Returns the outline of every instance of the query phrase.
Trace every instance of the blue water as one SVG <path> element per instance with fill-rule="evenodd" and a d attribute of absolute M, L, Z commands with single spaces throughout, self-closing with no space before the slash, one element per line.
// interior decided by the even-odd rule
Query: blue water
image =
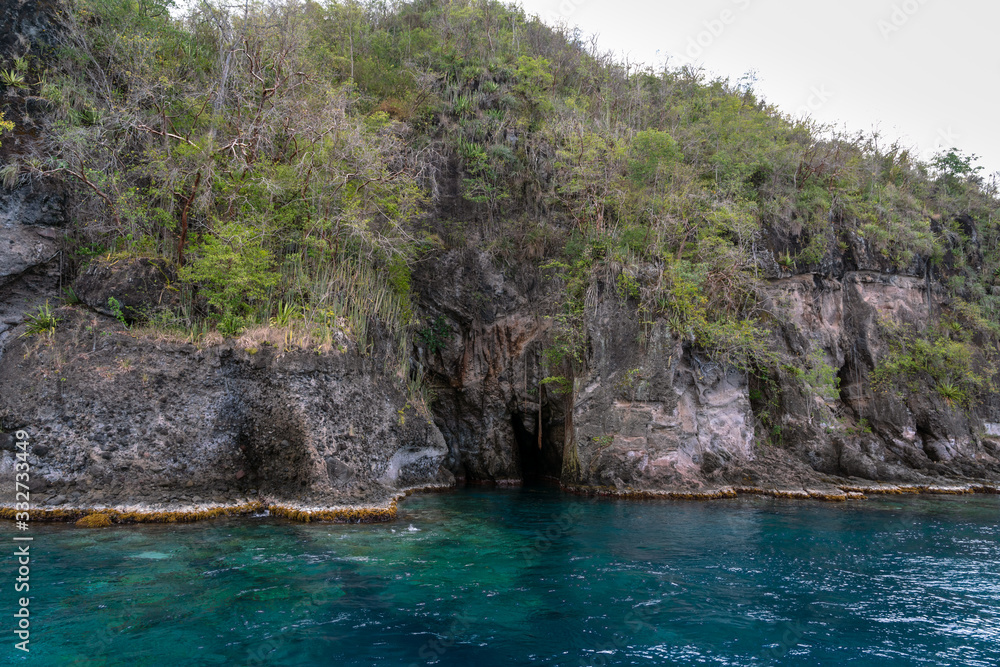
<path fill-rule="evenodd" d="M 63 665 L 477 665 L 952 665 L 996 667 L 1000 662 L 1000 497 L 923 497 L 838 504 L 751 499 L 699 503 L 590 500 L 544 490 L 467 491 L 407 498 L 396 523 L 371 526 L 291 524 L 270 519 L 230 520 L 191 525 L 86 529 L 33 526 L 31 657 L 20 656 L 7 629 L 2 664 Z M 14 610 L 16 595 L 5 584 L 4 608 Z M 13 559 L 5 559 L 7 581 L 13 581 Z"/>

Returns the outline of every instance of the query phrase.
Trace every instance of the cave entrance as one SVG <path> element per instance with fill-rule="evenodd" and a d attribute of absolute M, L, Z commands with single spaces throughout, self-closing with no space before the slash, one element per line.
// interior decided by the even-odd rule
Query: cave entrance
<path fill-rule="evenodd" d="M 548 414 L 548 410 L 543 410 L 540 421 L 538 412 L 515 412 L 511 419 L 517 447 L 517 460 L 524 485 L 558 485 L 561 479 L 564 432 L 563 421 Z M 543 435 L 539 439 L 539 426 Z"/>

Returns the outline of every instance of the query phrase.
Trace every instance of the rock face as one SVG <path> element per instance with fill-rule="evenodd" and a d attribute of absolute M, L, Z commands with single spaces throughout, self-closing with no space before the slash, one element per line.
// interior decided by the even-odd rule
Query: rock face
<path fill-rule="evenodd" d="M 114 506 L 234 502 L 263 496 L 280 503 L 325 507 L 354 503 L 386 504 L 398 492 L 411 487 L 452 484 L 454 478 L 442 465 L 448 451 L 440 432 L 428 419 L 409 407 L 398 385 L 387 378 L 379 364 L 351 352 L 320 355 L 304 351 L 282 354 L 268 345 L 246 351 L 228 344 L 199 349 L 191 345 L 133 339 L 107 318 L 89 316 L 79 308 L 65 307 L 56 312 L 62 318 L 55 337 L 20 341 L 0 363 L 0 402 L 5 430 L 25 429 L 34 443 L 33 474 L 37 501 L 51 505 Z M 15 454 L 5 449 L 0 460 L 0 475 L 12 475 Z"/>
<path fill-rule="evenodd" d="M 30 44 L 37 54 L 40 46 L 47 44 L 56 28 L 56 19 L 59 15 L 58 3 L 54 0 L 18 0 L 0 3 L 0 53 L 6 54 L 21 49 Z"/>
<path fill-rule="evenodd" d="M 46 301 L 58 299 L 62 258 L 60 241 L 67 221 L 67 196 L 63 188 L 48 182 L 22 179 L 11 188 L 0 185 L 0 356 L 11 336 L 11 332 L 28 314 Z M 8 64 L 14 57 L 28 54 L 41 59 L 47 58 L 48 48 L 58 31 L 57 18 L 59 14 L 57 4 L 54 0 L 0 1 L 0 60 Z M 28 153 L 45 125 L 45 102 L 37 97 L 13 95 L 0 84 L 0 94 L 4 95 L 3 109 L 6 120 L 15 122 L 16 131 L 3 137 L 0 153 L 0 165 L 17 160 L 19 155 Z"/>
<path fill-rule="evenodd" d="M 62 228 L 52 225 L 65 223 L 65 199 L 61 195 L 34 185 L 27 185 L 12 191 L 0 191 L 0 356 L 14 326 L 24 321 L 25 316 L 47 300 L 57 300 L 59 291 Z"/>
<path fill-rule="evenodd" d="M 422 356 L 437 387 L 436 420 L 451 448 L 450 463 L 457 476 L 471 482 L 515 483 L 544 477 L 568 487 L 625 493 L 660 492 L 708 495 L 723 488 L 744 487 L 791 490 L 845 488 L 875 482 L 922 486 L 957 484 L 973 485 L 1000 478 L 1000 421 L 988 405 L 968 414 L 931 392 L 906 399 L 872 391 L 871 373 L 889 347 L 880 337 L 879 321 L 928 324 L 943 290 L 925 277 L 890 274 L 868 269 L 846 270 L 852 261 L 830 262 L 841 275 L 775 273 L 765 289 L 767 309 L 779 319 L 772 347 L 787 360 L 821 359 L 839 379 L 839 391 L 823 399 L 805 390 L 789 368 L 772 381 L 779 390 L 765 406 L 753 388 L 756 378 L 714 359 L 670 332 L 664 321 L 641 322 L 635 304 L 626 302 L 600 280 L 587 299 L 583 372 L 559 383 L 545 382 L 544 348 L 552 346 L 552 320 L 541 316 L 558 289 L 526 267 L 499 270 L 484 256 L 468 251 L 451 251 L 426 264 L 414 277 L 431 317 L 445 317 L 452 335 L 443 350 Z M 765 416 L 774 432 L 761 432 Z"/>
<path fill-rule="evenodd" d="M 116 299 L 127 322 L 139 321 L 172 303 L 175 274 L 168 262 L 146 259 L 92 262 L 79 272 L 67 266 L 61 244 L 73 202 L 53 183 L 22 179 L 13 189 L 0 189 L 0 473 L 9 479 L 16 462 L 12 431 L 24 428 L 32 439 L 33 499 L 53 508 L 239 502 L 259 497 L 312 508 L 367 503 L 384 505 L 403 489 L 465 482 L 503 484 L 546 481 L 584 492 L 724 494 L 741 487 L 809 498 L 883 482 L 910 486 L 994 484 L 1000 479 L 1000 401 L 995 393 L 970 412 L 957 408 L 932 390 L 903 397 L 872 390 L 873 370 L 889 351 L 879 323 L 928 325 L 936 321 L 946 295 L 926 258 L 914 257 L 899 267 L 850 231 L 811 266 L 780 265 L 774 258 L 800 256 L 808 241 L 792 220 L 768 230 L 756 261 L 765 285 L 761 307 L 774 320 L 773 351 L 786 361 L 763 378 L 714 358 L 658 317 L 651 321 L 614 289 L 614 275 L 590 278 L 572 371 L 550 359 L 562 333 L 557 315 L 566 287 L 550 281 L 526 248 L 508 265 L 489 257 L 473 241 L 420 258 L 411 277 L 421 313 L 434 327 L 411 350 L 435 397 L 429 413 L 414 409 L 393 373 L 354 350 L 320 354 L 229 342 L 201 348 L 124 330 L 108 300 Z M 52 0 L 0 1 L 0 58 L 19 55 L 25 44 L 42 57 L 57 28 Z M 8 95 L 5 109 L 19 132 L 4 139 L 0 160 L 28 153 L 45 130 L 45 102 L 29 95 Z M 62 287 L 72 284 L 83 305 L 59 308 L 55 337 L 23 337 L 30 312 L 47 301 L 57 308 Z M 840 386 L 826 396 L 804 388 L 800 375 L 809 359 L 830 369 Z M 475 213 L 461 207 L 457 172 L 438 203 L 441 219 L 474 219 Z M 976 245 L 974 221 L 959 219 L 964 235 Z M 956 234 L 938 225 L 934 233 Z"/>
<path fill-rule="evenodd" d="M 570 440 L 580 464 L 575 482 L 589 486 L 640 489 L 670 489 L 695 492 L 711 484 L 711 473 L 731 460 L 753 460 L 754 430 L 746 376 L 697 353 L 672 336 L 661 322 L 644 339 L 634 307 L 619 303 L 615 295 L 607 295 L 592 313 L 588 334 L 593 343 L 590 372 L 578 380 L 579 391 L 573 403 L 573 432 Z"/>
<path fill-rule="evenodd" d="M 436 420 L 451 447 L 451 463 L 457 475 L 470 482 L 517 483 L 543 478 L 573 486 L 649 489 L 698 490 L 723 483 L 710 476 L 731 461 L 751 462 L 754 457 L 754 423 L 746 376 L 709 360 L 669 334 L 663 322 L 644 333 L 634 304 L 621 303 L 611 290 L 598 289 L 586 314 L 587 369 L 583 376 L 547 383 L 543 349 L 551 343 L 551 320 L 540 316 L 556 289 L 530 270 L 502 272 L 477 253 L 454 251 L 425 266 L 415 278 L 433 315 L 448 318 L 453 334 L 444 349 L 424 359 L 437 386 Z M 475 296 L 488 291 L 493 297 L 487 311 Z"/>
<path fill-rule="evenodd" d="M 772 281 L 769 291 L 772 302 L 788 315 L 782 331 L 785 350 L 805 357 L 815 351 L 837 370 L 840 381 L 840 400 L 818 405 L 796 390 L 783 391 L 783 431 L 790 450 L 821 473 L 867 479 L 921 484 L 936 476 L 963 478 L 993 478 L 1000 472 L 997 443 L 987 427 L 994 419 L 989 405 L 980 406 L 978 415 L 956 408 L 931 390 L 905 399 L 871 389 L 871 374 L 878 360 L 889 351 L 880 336 L 879 321 L 927 325 L 934 316 L 935 300 L 940 298 L 940 287 L 921 278 L 864 271 L 847 272 L 841 280 L 807 275 Z"/>
<path fill-rule="evenodd" d="M 667 493 L 705 497 L 750 488 L 800 497 L 845 497 L 840 490 L 887 482 L 911 487 L 994 484 L 1000 477 L 1000 419 L 992 402 L 966 413 L 931 392 L 903 398 L 871 390 L 872 369 L 888 348 L 878 322 L 927 323 L 944 292 L 926 278 L 859 270 L 824 276 L 815 273 L 775 276 L 766 285 L 764 306 L 777 315 L 772 346 L 787 359 L 820 359 L 839 376 L 839 392 L 823 397 L 806 390 L 789 365 L 771 380 L 780 391 L 762 403 L 758 378 L 713 358 L 659 321 L 649 322 L 607 282 L 595 281 L 585 303 L 582 355 L 574 377 L 557 377 L 545 354 L 558 336 L 558 322 L 544 316 L 561 289 L 529 266 L 501 268 L 476 250 L 453 250 L 425 260 L 413 277 L 426 314 L 438 324 L 436 346 L 418 335 L 414 361 L 423 365 L 436 397 L 432 413 L 419 413 L 382 363 L 351 350 L 321 354 L 231 342 L 204 347 L 137 336 L 95 309 L 113 293 L 141 311 L 162 292 L 165 283 L 141 279 L 162 269 L 142 260 L 117 266 L 97 264 L 76 283 L 93 307 L 61 307 L 56 336 L 17 338 L 24 328 L 14 323 L 0 365 L 0 431 L 27 430 L 33 442 L 37 500 L 54 507 L 154 505 L 167 506 L 264 498 L 291 505 L 321 508 L 354 504 L 385 504 L 403 489 L 465 482 L 509 484 L 546 480 L 577 490 L 628 494 Z M 12 474 L 15 458 L 13 442 L 0 439 L 0 474 Z"/>
<path fill-rule="evenodd" d="M 159 259 L 138 258 L 109 261 L 96 260 L 91 262 L 77 278 L 74 284 L 75 293 L 82 302 L 97 312 L 110 316 L 118 316 L 109 305 L 116 302 L 121 317 L 129 323 L 146 320 L 157 312 L 174 306 L 177 299 L 178 289 L 171 284 L 176 280 L 176 272 L 167 261 Z"/>
<path fill-rule="evenodd" d="M 503 273 L 478 251 L 452 251 L 419 266 L 414 279 L 426 301 L 430 319 L 442 316 L 448 323 L 448 334 L 441 349 L 428 354 L 426 346 L 417 351 L 436 394 L 435 419 L 450 447 L 450 465 L 459 477 L 467 482 L 520 483 L 526 473 L 521 458 L 550 455 L 550 466 L 542 470 L 529 467 L 526 474 L 560 478 L 561 471 L 563 410 L 561 401 L 541 400 L 542 416 L 539 420 L 539 392 L 544 393 L 541 354 L 550 324 L 542 314 L 545 304 L 541 278 L 535 271 Z"/>
<path fill-rule="evenodd" d="M 19 338 L 24 325 L 13 319 L 0 369 L 0 431 L 27 430 L 33 440 L 37 499 L 52 507 L 148 504 L 166 506 L 267 498 L 284 504 L 322 508 L 362 503 L 384 505 L 403 489 L 452 484 L 455 479 L 508 485 L 545 479 L 577 490 L 619 493 L 667 493 L 708 496 L 748 488 L 804 497 L 844 495 L 840 490 L 887 482 L 906 486 L 985 485 L 1000 479 L 1000 417 L 989 401 L 974 412 L 959 410 L 932 391 L 903 398 L 872 390 L 872 370 L 887 350 L 879 322 L 928 323 L 944 294 L 932 279 L 862 269 L 835 274 L 775 275 L 766 286 L 764 307 L 777 316 L 772 347 L 789 360 L 821 359 L 839 377 L 839 392 L 822 398 L 806 390 L 787 366 L 771 381 L 780 391 L 762 403 L 758 378 L 713 358 L 659 321 L 649 322 L 606 281 L 596 280 L 587 297 L 583 321 L 583 352 L 574 377 L 557 377 L 545 354 L 558 336 L 558 321 L 546 316 L 562 288 L 528 265 L 502 268 L 475 250 L 452 250 L 424 260 L 413 278 L 429 320 L 438 322 L 437 345 L 418 335 L 414 361 L 423 365 L 436 397 L 432 413 L 421 414 L 409 405 L 398 379 L 355 351 L 320 354 L 232 342 L 205 347 L 138 337 L 98 310 L 110 294 L 142 313 L 166 291 L 165 267 L 141 260 L 113 265 L 97 263 L 77 280 L 79 291 L 92 306 L 59 307 L 56 336 Z M 3 441 L 0 474 L 11 474 L 16 457 L 11 442 Z M 15 283 L 28 290 L 27 273 Z"/>

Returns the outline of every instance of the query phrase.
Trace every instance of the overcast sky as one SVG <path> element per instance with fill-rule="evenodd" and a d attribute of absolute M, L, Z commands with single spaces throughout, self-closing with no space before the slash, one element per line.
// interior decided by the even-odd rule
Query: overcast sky
<path fill-rule="evenodd" d="M 563 21 L 599 38 L 599 45 L 631 60 L 659 64 L 667 57 L 672 65 L 691 63 L 702 65 L 709 73 L 738 79 L 752 69 L 757 73 L 756 91 L 789 113 L 808 113 L 821 122 L 837 124 L 851 130 L 879 129 L 888 142 L 898 138 L 927 158 L 941 148 L 954 146 L 981 156 L 984 174 L 1000 171 L 1000 134 L 996 126 L 1000 104 L 997 76 L 1000 71 L 1000 2 L 993 0 L 669 0 L 519 0 L 524 9 L 550 23 Z"/>

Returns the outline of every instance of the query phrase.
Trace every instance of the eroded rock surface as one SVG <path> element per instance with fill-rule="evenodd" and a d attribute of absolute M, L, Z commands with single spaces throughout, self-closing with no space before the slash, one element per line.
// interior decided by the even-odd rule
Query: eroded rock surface
<path fill-rule="evenodd" d="M 10 338 L 12 329 L 22 323 L 26 317 L 47 301 L 57 301 L 59 297 L 62 228 L 57 225 L 65 224 L 65 197 L 56 190 L 36 184 L 27 184 L 11 191 L 0 188 L 0 356 Z"/>
<path fill-rule="evenodd" d="M 552 344 L 552 319 L 540 315 L 559 289 L 529 271 L 503 270 L 481 255 L 453 251 L 438 258 L 417 277 L 431 316 L 446 316 L 451 335 L 444 349 L 424 357 L 437 386 L 436 420 L 451 448 L 450 467 L 466 481 L 508 483 L 547 477 L 575 489 L 706 494 L 725 488 L 783 489 L 792 494 L 835 496 L 863 481 L 917 486 L 974 485 L 1000 479 L 1000 419 L 988 403 L 970 414 L 930 392 L 902 398 L 872 390 L 871 373 L 888 348 L 880 333 L 880 322 L 927 325 L 943 295 L 940 285 L 924 276 L 886 273 L 868 269 L 846 271 L 847 260 L 830 263 L 843 274 L 775 274 L 766 288 L 765 308 L 776 315 L 774 349 L 791 363 L 770 381 L 771 396 L 764 402 L 750 374 L 719 362 L 669 330 L 665 321 L 642 322 L 635 307 L 601 282 L 588 298 L 584 368 L 563 391 L 547 381 L 543 350 Z M 825 399 L 805 390 L 791 367 L 805 367 L 813 357 L 830 366 L 840 385 Z M 480 306 L 484 286 L 493 286 L 489 309 Z"/>
<path fill-rule="evenodd" d="M 281 353 L 268 345 L 248 351 L 229 344 L 200 349 L 184 343 L 137 340 L 107 318 L 95 318 L 81 309 L 65 307 L 56 312 L 62 319 L 55 337 L 20 340 L 0 362 L 0 410 L 6 431 L 25 429 L 33 444 L 32 469 L 35 500 L 44 506 L 116 506 L 238 502 L 259 497 L 317 507 L 364 503 L 385 505 L 404 488 L 452 484 L 454 477 L 442 466 L 448 450 L 435 424 L 409 406 L 398 384 L 388 378 L 378 363 L 349 351 L 322 355 L 304 351 Z M 15 454 L 5 448 L 0 457 L 0 474 L 12 474 Z"/>
<path fill-rule="evenodd" d="M 74 289 L 78 298 L 93 310 L 109 316 L 120 316 L 129 323 L 147 320 L 157 312 L 167 310 L 177 304 L 179 291 L 174 283 L 176 279 L 176 272 L 169 262 L 160 259 L 138 258 L 137 259 L 97 260 L 90 262 L 76 279 Z M 117 304 L 118 313 L 113 309 L 112 304 Z"/>

